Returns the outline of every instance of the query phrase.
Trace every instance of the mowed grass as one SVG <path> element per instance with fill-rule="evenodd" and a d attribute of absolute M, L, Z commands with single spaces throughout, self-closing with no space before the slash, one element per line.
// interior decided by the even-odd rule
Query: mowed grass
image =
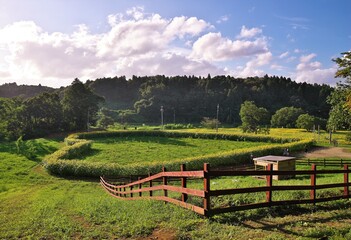
<path fill-rule="evenodd" d="M 142 163 L 165 162 L 177 159 L 183 159 L 189 157 L 193 157 L 228 151 L 236 149 L 247 148 L 264 145 L 268 145 L 271 143 L 259 142 L 241 142 L 225 140 L 196 139 L 190 138 L 177 138 L 155 137 L 122 137 L 118 138 L 112 138 L 94 139 L 92 151 L 88 156 L 83 158 L 87 161 L 125 164 L 136 163 Z"/>

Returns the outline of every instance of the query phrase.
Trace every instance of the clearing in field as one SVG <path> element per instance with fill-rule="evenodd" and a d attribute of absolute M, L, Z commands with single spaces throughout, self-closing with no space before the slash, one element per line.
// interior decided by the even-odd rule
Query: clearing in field
<path fill-rule="evenodd" d="M 184 138 L 152 137 L 134 136 L 132 137 L 102 138 L 94 139 L 94 141 L 91 153 L 86 157 L 84 159 L 91 162 L 103 162 L 124 164 L 137 163 L 146 163 L 163 162 L 173 160 L 212 154 L 234 150 L 266 145 L 271 145 L 271 143 L 263 142 L 247 142 L 237 141 L 204 139 Z"/>

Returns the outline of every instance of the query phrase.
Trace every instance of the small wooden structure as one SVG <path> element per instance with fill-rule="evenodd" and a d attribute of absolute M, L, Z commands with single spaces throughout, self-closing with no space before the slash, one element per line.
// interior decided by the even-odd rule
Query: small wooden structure
<path fill-rule="evenodd" d="M 256 171 L 258 167 L 259 166 L 263 167 L 266 171 L 268 165 L 271 164 L 273 165 L 273 170 L 286 171 L 295 171 L 296 167 L 296 162 L 295 157 L 283 156 L 279 156 L 270 155 L 266 156 L 254 158 L 253 159 Z M 295 176 L 291 175 L 274 175 L 272 179 L 277 180 L 287 179 Z"/>

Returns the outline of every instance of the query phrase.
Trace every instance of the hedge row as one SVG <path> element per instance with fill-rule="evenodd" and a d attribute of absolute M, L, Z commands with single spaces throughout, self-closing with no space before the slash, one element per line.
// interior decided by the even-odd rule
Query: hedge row
<path fill-rule="evenodd" d="M 284 148 L 289 148 L 290 152 L 299 151 L 314 144 L 313 140 L 290 141 L 283 144 L 278 144 L 254 147 L 243 149 L 237 149 L 220 153 L 174 160 L 166 162 L 154 163 L 146 164 L 142 165 L 138 164 L 122 165 L 114 163 L 109 164 L 96 162 L 96 163 L 81 161 L 83 160 L 71 159 L 75 156 L 79 156 L 91 147 L 91 141 L 81 139 L 84 138 L 91 139 L 107 137 L 138 136 L 143 132 L 147 136 L 188 137 L 194 136 L 204 138 L 213 138 L 222 139 L 248 141 L 247 136 L 242 136 L 238 139 L 239 135 L 219 134 L 211 134 L 179 132 L 155 132 L 149 131 L 145 132 L 133 131 L 123 131 L 119 132 L 83 133 L 71 135 L 68 138 L 70 144 L 76 139 L 80 139 L 80 141 L 72 145 L 64 147 L 48 157 L 46 160 L 45 166 L 51 173 L 63 176 L 98 177 L 102 175 L 116 176 L 139 175 L 144 175 L 150 173 L 159 173 L 164 165 L 168 170 L 175 171 L 179 170 L 179 165 L 185 162 L 188 170 L 202 169 L 204 163 L 209 163 L 213 167 L 234 165 L 244 163 L 250 161 L 250 154 L 256 157 L 266 155 L 281 155 Z M 73 147 L 76 150 L 68 150 Z M 80 147 L 82 151 L 78 150 Z"/>
<path fill-rule="evenodd" d="M 91 151 L 92 141 L 88 140 L 80 140 L 74 143 L 65 141 L 67 146 L 63 147 L 47 157 L 46 157 L 45 161 L 57 161 L 73 159 L 81 157 L 83 157 L 90 149 Z"/>

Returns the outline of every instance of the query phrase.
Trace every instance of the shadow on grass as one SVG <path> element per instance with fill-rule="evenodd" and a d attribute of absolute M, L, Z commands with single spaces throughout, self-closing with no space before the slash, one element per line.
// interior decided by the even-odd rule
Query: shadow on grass
<path fill-rule="evenodd" d="M 24 142 L 23 147 L 22 145 L 20 149 L 17 149 L 16 143 L 12 141 L 10 142 L 6 142 L 4 141 L 0 142 L 0 152 L 5 152 L 7 153 L 21 155 L 25 157 L 29 160 L 40 162 L 43 157 L 56 151 L 58 148 L 49 145 L 42 141 L 36 139 L 34 140 L 28 140 Z M 59 142 L 61 141 L 59 139 L 55 140 L 51 139 L 50 141 L 54 141 Z"/>
<path fill-rule="evenodd" d="M 239 225 L 253 230 L 278 231 L 282 233 L 295 236 L 312 237 L 319 237 L 317 238 L 325 237 L 329 234 L 328 230 L 314 233 L 303 233 L 299 227 L 303 227 L 305 228 L 315 226 L 316 223 L 324 223 L 340 221 L 351 218 L 351 213 L 341 211 L 344 209 L 351 209 L 351 202 L 343 200 L 321 204 L 315 205 L 302 205 L 280 206 L 244 211 L 213 216 L 211 220 L 221 223 L 238 226 Z M 338 214 L 328 212 L 340 210 Z M 301 216 L 300 221 L 296 220 Z M 312 216 L 302 216 L 307 214 Z"/>
<path fill-rule="evenodd" d="M 17 154 L 17 150 L 16 146 L 14 142 L 10 142 L 0 141 L 0 152 L 5 152 L 13 154 Z"/>
<path fill-rule="evenodd" d="M 74 157 L 74 159 L 84 160 L 85 158 L 93 156 L 98 154 L 104 150 L 95 149 L 93 148 L 91 149 L 90 149 L 84 152 L 82 155 Z"/>

